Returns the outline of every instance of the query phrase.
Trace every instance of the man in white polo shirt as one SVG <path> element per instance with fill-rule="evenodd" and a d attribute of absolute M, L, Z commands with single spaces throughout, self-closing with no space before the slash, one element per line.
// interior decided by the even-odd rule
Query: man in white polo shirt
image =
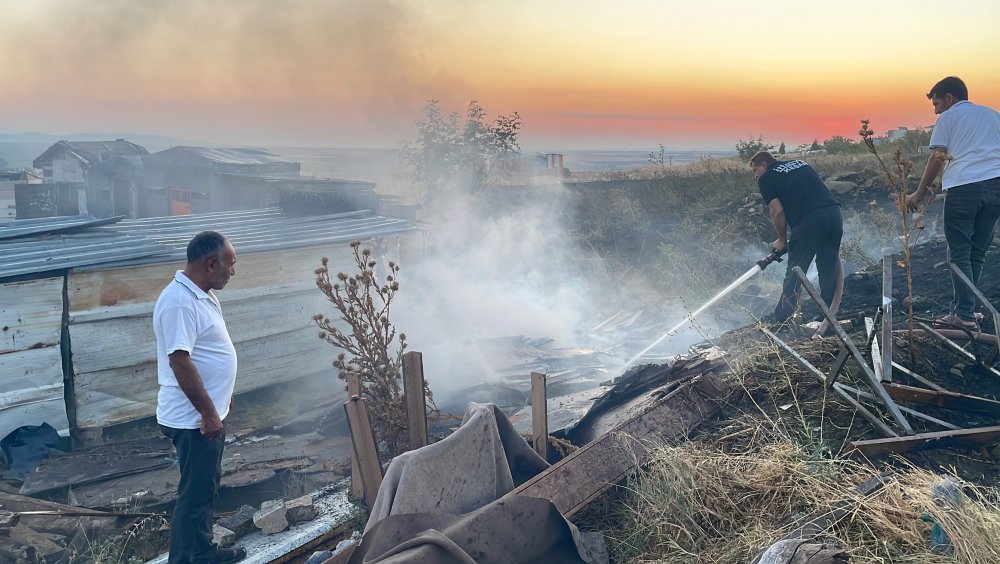
<path fill-rule="evenodd" d="M 991 243 L 1000 213 L 1000 114 L 994 109 L 968 102 L 968 88 L 958 77 L 948 77 L 936 83 L 927 95 L 939 117 L 934 127 L 930 142 L 931 154 L 916 191 L 906 199 L 907 210 L 916 212 L 943 167 L 942 187 L 946 194 L 944 209 L 944 227 L 948 249 L 948 260 L 953 263 L 977 286 L 984 267 L 986 251 Z M 952 274 L 954 296 L 949 314 L 935 321 L 939 326 L 963 328 L 975 331 L 979 329 L 976 318 L 974 293 Z"/>
<path fill-rule="evenodd" d="M 221 477 L 221 463 L 225 438 L 224 420 L 231 408 L 237 368 L 237 357 L 214 291 L 223 289 L 235 273 L 236 252 L 231 243 L 219 233 L 207 231 L 195 236 L 187 245 L 187 264 L 161 292 L 154 309 L 153 320 L 157 346 L 157 367 L 159 387 L 157 402 L 157 419 L 163 433 L 170 438 L 178 454 L 180 473 L 177 499 L 171 521 L 169 563 L 205 563 L 216 564 L 238 561 L 246 555 L 245 549 L 222 549 L 212 543 L 212 527 L 215 498 Z"/>

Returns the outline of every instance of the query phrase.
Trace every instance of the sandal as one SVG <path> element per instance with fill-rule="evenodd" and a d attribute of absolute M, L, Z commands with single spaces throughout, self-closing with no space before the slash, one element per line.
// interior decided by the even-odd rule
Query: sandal
<path fill-rule="evenodd" d="M 978 323 L 974 320 L 965 320 L 954 314 L 948 314 L 948 315 L 938 318 L 933 321 L 933 325 L 943 328 L 963 329 L 974 332 L 979 332 L 980 330 Z"/>
<path fill-rule="evenodd" d="M 247 552 L 245 548 L 241 547 L 237 547 L 233 548 L 217 548 L 213 562 L 215 564 L 232 564 L 246 558 Z"/>

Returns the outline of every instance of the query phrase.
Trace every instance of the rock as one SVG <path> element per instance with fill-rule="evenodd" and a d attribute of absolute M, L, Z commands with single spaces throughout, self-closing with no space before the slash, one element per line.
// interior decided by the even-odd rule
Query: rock
<path fill-rule="evenodd" d="M 286 511 L 286 518 L 289 523 L 294 523 L 311 520 L 315 518 L 317 514 L 311 495 L 304 495 L 304 496 L 291 500 L 285 503 Z"/>
<path fill-rule="evenodd" d="M 313 553 L 306 562 L 305 564 L 320 564 L 324 562 L 333 556 L 332 552 L 328 550 L 318 551 Z"/>
<path fill-rule="evenodd" d="M 253 519 L 253 523 L 267 535 L 273 534 L 285 530 L 289 524 L 286 517 L 286 509 L 284 500 L 279 499 L 275 500 L 266 501 L 261 505 L 261 509 L 254 514 Z"/>
<path fill-rule="evenodd" d="M 835 194 L 846 194 L 851 192 L 857 188 L 857 184 L 853 182 L 834 180 L 827 180 L 825 183 L 828 189 Z"/>
<path fill-rule="evenodd" d="M 256 528 L 254 521 L 255 507 L 248 505 L 243 505 L 235 514 L 218 520 L 219 525 L 233 532 L 237 538 L 241 538 Z"/>
<path fill-rule="evenodd" d="M 235 542 L 236 538 L 236 534 L 230 530 L 217 524 L 213 525 L 213 542 L 219 546 L 224 548 L 232 546 Z"/>

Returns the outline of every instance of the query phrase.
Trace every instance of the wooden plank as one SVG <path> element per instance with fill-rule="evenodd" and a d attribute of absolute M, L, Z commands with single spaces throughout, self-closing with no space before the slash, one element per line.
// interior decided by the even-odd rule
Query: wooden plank
<path fill-rule="evenodd" d="M 543 459 L 548 460 L 548 419 L 547 404 L 546 375 L 541 373 L 533 372 L 531 376 L 532 427 L 532 436 L 534 449 Z"/>
<path fill-rule="evenodd" d="M 360 472 L 361 472 L 357 457 L 352 447 L 350 460 L 351 464 L 351 492 L 353 496 L 360 499 L 364 497 L 364 487 Z M 356 373 L 348 373 L 347 380 L 347 389 L 348 399 L 356 397 L 361 397 L 362 391 L 360 376 Z"/>
<path fill-rule="evenodd" d="M 58 345 L 4 354 L 0 354 L 0 437 L 23 425 L 37 425 L 43 422 L 47 422 L 63 434 L 69 431 L 69 425 L 64 395 L 61 353 Z"/>
<path fill-rule="evenodd" d="M 629 471 L 646 462 L 655 443 L 685 436 L 707 419 L 712 417 L 721 409 L 716 399 L 723 395 L 725 388 L 723 383 L 711 374 L 703 374 L 664 396 L 650 401 L 648 407 L 610 432 L 582 447 L 505 496 L 523 495 L 551 500 L 564 516 L 570 517 L 599 495 L 624 479 Z"/>
<path fill-rule="evenodd" d="M 975 428 L 916 434 L 912 436 L 861 441 L 855 441 L 850 444 L 858 452 L 869 458 L 887 454 L 911 452 L 919 450 L 958 447 L 977 447 L 994 442 L 1000 438 L 1000 426 Z"/>
<path fill-rule="evenodd" d="M 409 450 L 416 450 L 428 444 L 426 409 L 426 400 L 424 392 L 425 387 L 421 352 L 409 351 L 402 356 L 404 393 L 406 400 L 408 440 Z"/>
<path fill-rule="evenodd" d="M 46 511 L 55 512 L 59 514 L 33 518 L 27 520 L 35 530 L 47 532 L 64 532 L 82 529 L 92 532 L 107 531 L 118 528 L 118 521 L 113 515 L 106 515 L 90 509 L 86 512 L 93 515 L 86 518 L 61 516 L 62 514 L 81 511 L 80 507 L 72 506 L 12 493 L 0 492 L 0 504 L 5 510 L 17 513 L 39 511 Z"/>
<path fill-rule="evenodd" d="M 33 495 L 70 486 L 78 486 L 170 466 L 174 462 L 168 459 L 171 447 L 169 440 L 162 436 L 153 439 L 137 441 L 129 444 L 126 451 L 124 444 L 119 451 L 112 448 L 101 448 L 81 454 L 72 453 L 47 459 L 33 472 L 27 475 L 20 489 L 22 495 Z M 129 452 L 128 456 L 122 456 L 122 451 Z"/>
<path fill-rule="evenodd" d="M 369 508 L 373 507 L 374 502 L 383 477 L 381 463 L 378 453 L 375 439 L 364 399 L 359 397 L 354 397 L 345 402 L 345 409 L 350 430 L 353 448 L 361 470 L 360 474 L 364 485 L 365 501 Z"/>
<path fill-rule="evenodd" d="M 849 357 L 849 352 L 846 347 L 841 346 L 835 361 L 831 367 L 826 383 L 828 388 L 832 387 L 847 361 Z"/>
<path fill-rule="evenodd" d="M 58 346 L 61 332 L 63 297 L 62 299 L 63 279 L 59 277 L 19 282 L 8 282 L 0 284 L 0 354 L 26 350 L 48 346 Z"/>
<path fill-rule="evenodd" d="M 800 267 L 794 267 L 793 272 L 831 325 L 838 337 L 851 354 L 868 379 L 872 387 L 897 423 L 903 428 L 905 434 L 913 434 L 913 429 L 892 399 L 881 386 L 880 381 L 876 376 L 871 367 L 868 366 L 857 347 L 837 321 L 815 288 L 810 282 Z"/>
<path fill-rule="evenodd" d="M 993 415 L 1000 415 L 1000 401 L 952 392 L 945 390 L 930 390 L 887 382 L 884 386 L 887 392 L 896 399 L 901 401 L 931 405 L 950 410 Z"/>

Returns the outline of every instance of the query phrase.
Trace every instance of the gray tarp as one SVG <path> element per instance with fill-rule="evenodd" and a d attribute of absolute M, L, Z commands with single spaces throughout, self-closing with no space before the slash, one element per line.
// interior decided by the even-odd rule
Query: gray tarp
<path fill-rule="evenodd" d="M 498 500 L 516 486 L 546 468 L 548 464 L 532 450 L 501 411 L 494 406 L 469 403 L 461 428 L 443 441 L 397 456 L 390 464 L 380 488 L 361 542 L 350 559 L 349 563 L 402 562 L 465 563 L 472 562 L 606 562 L 606 554 L 586 548 L 581 533 L 547 500 L 523 497 Z"/>

